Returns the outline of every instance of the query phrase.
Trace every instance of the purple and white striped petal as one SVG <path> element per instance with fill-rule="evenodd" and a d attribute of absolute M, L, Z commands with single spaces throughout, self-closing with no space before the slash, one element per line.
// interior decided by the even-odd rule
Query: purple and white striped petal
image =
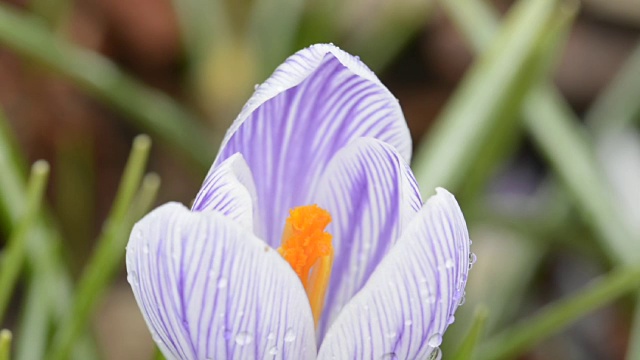
<path fill-rule="evenodd" d="M 214 210 L 223 214 L 236 222 L 245 229 L 252 231 L 258 236 L 262 235 L 254 227 L 255 222 L 257 195 L 251 171 L 244 160 L 241 154 L 234 154 L 228 158 L 216 167 L 212 167 L 195 199 L 192 207 L 192 211 L 203 211 Z"/>
<path fill-rule="evenodd" d="M 327 231 L 332 234 L 335 258 L 323 313 L 318 329 L 320 340 L 338 314 L 341 308 L 361 289 L 381 260 L 389 251 L 399 237 L 401 232 L 422 207 L 422 202 L 416 182 L 408 165 L 392 146 L 373 138 L 360 138 L 340 150 L 330 162 L 319 183 L 319 187 L 311 203 L 316 203 L 332 215 L 332 222 L 328 227 Z"/>
<path fill-rule="evenodd" d="M 127 249 L 126 259 L 128 275 L 135 297 L 155 341 L 168 359 L 314 359 L 316 352 L 313 318 L 305 292 L 298 278 L 289 265 L 273 249 L 224 215 L 213 211 L 192 212 L 180 204 L 170 203 L 158 208 L 137 223 L 132 232 Z"/>
<path fill-rule="evenodd" d="M 254 176 L 259 204 L 259 212 L 265 232 L 265 240 L 273 247 L 279 246 L 283 225 L 290 209 L 296 206 L 304 205 L 317 186 L 318 178 L 337 151 L 359 137 L 373 137 L 390 144 L 409 162 L 411 151 L 411 137 L 397 100 L 364 64 L 354 57 L 331 45 L 316 45 L 296 53 L 285 61 L 263 85 L 259 86 L 229 130 L 224 140 L 214 167 L 237 152 L 242 154 Z"/>
<path fill-rule="evenodd" d="M 426 359 L 440 345 L 444 331 L 453 320 L 455 311 L 464 297 L 464 289 L 469 268 L 469 236 L 462 213 L 453 196 L 444 189 L 438 189 L 437 194 L 430 198 L 422 209 L 403 233 L 400 239 L 374 272 L 365 286 L 345 307 L 327 333 L 319 351 L 318 358 L 324 360 L 335 359 Z"/>

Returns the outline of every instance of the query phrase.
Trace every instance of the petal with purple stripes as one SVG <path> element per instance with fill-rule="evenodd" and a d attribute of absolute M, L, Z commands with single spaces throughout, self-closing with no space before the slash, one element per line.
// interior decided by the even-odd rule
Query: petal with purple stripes
<path fill-rule="evenodd" d="M 257 199 L 255 187 L 251 172 L 241 154 L 234 154 L 217 166 L 211 168 L 201 187 L 195 199 L 192 207 L 192 211 L 201 211 L 214 210 L 223 214 L 236 222 L 244 228 L 260 236 L 260 233 L 254 229 L 254 210 Z"/>
<path fill-rule="evenodd" d="M 317 204 L 331 213 L 333 221 L 326 230 L 333 235 L 334 259 L 332 273 L 322 318 L 319 324 L 319 337 L 321 338 L 344 305 L 360 290 L 383 257 L 385 256 L 399 237 L 400 233 L 423 205 L 416 182 L 408 165 L 392 146 L 373 138 L 360 138 L 338 152 L 329 164 L 320 180 L 318 189 L 312 202 Z"/>
<path fill-rule="evenodd" d="M 304 288 L 290 266 L 270 247 L 224 215 L 213 211 L 192 212 L 180 204 L 170 203 L 158 208 L 137 223 L 132 232 L 127 249 L 126 260 L 128 276 L 136 299 L 154 339 L 167 359 L 314 359 L 316 351 L 314 332 L 314 322 Z"/>
<path fill-rule="evenodd" d="M 267 243 L 274 247 L 278 246 L 284 222 L 290 209 L 307 203 L 309 195 L 314 192 L 319 177 L 337 151 L 359 137 L 373 137 L 390 144 L 408 162 L 411 154 L 411 140 L 407 126 L 397 100 L 369 69 L 356 58 L 331 45 L 316 45 L 296 53 L 285 61 L 263 85 L 259 86 L 227 133 L 215 163 L 218 164 L 237 152 L 242 154 L 254 176 L 259 204 L 259 211 Z"/>
<path fill-rule="evenodd" d="M 437 194 L 431 197 L 405 230 L 395 246 L 374 272 L 365 286 L 345 307 L 327 333 L 319 351 L 318 359 L 378 359 L 382 358 L 413 359 L 426 359 L 440 345 L 444 333 L 463 298 L 469 266 L 469 238 L 464 218 L 454 197 L 444 189 L 438 189 Z"/>

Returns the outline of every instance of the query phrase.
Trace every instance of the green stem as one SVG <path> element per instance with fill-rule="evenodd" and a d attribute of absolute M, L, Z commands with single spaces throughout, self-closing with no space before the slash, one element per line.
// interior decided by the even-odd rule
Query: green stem
<path fill-rule="evenodd" d="M 9 330 L 5 329 L 1 330 L 0 331 L 0 360 L 10 360 L 11 356 L 10 357 L 11 350 L 12 334 Z"/>
<path fill-rule="evenodd" d="M 469 331 L 460 344 L 457 353 L 451 358 L 454 360 L 468 360 L 473 359 L 477 345 L 484 331 L 488 314 L 487 307 L 480 305 L 476 307 L 472 324 Z"/>
<path fill-rule="evenodd" d="M 536 314 L 503 331 L 487 341 L 481 346 L 480 359 L 511 359 L 535 346 L 539 341 L 561 330 L 586 314 L 616 299 L 624 294 L 640 288 L 640 267 L 618 269 L 608 274 L 603 278 L 586 287 L 573 296 L 559 300 L 542 309 Z"/>
<path fill-rule="evenodd" d="M 62 360 L 68 357 L 77 338 L 85 327 L 94 309 L 98 299 L 114 276 L 123 254 L 128 232 L 132 223 L 127 219 L 127 215 L 131 208 L 135 193 L 140 184 L 149 154 L 151 142 L 148 136 L 140 135 L 134 140 L 132 149 L 115 199 L 112 208 L 97 242 L 96 248 L 80 280 L 70 316 L 64 319 L 58 328 L 51 353 L 49 358 Z"/>
<path fill-rule="evenodd" d="M 0 3 L 0 43 L 26 58 L 41 64 L 72 81 L 92 94 L 118 109 L 138 128 L 156 135 L 168 143 L 202 169 L 209 167 L 213 157 L 213 150 L 205 131 L 198 120 L 168 96 L 144 85 L 127 75 L 108 59 L 97 54 L 80 48 L 53 36 L 44 24 L 35 17 L 23 14 L 7 5 Z"/>
<path fill-rule="evenodd" d="M 46 161 L 40 160 L 33 164 L 27 187 L 26 199 L 27 203 L 24 213 L 16 228 L 12 233 L 10 237 L 6 248 L 3 253 L 3 260 L 0 264 L 0 322 L 1 324 L 9 299 L 10 299 L 17 279 L 24 262 L 25 252 L 26 237 L 40 208 L 49 173 L 49 165 Z"/>
<path fill-rule="evenodd" d="M 39 216 L 35 219 L 31 230 L 27 237 L 27 262 L 31 269 L 31 281 L 37 281 L 38 286 L 42 286 L 40 293 L 47 295 L 47 301 L 41 301 L 34 304 L 47 307 L 33 313 L 52 319 L 39 319 L 39 323 L 45 323 L 49 320 L 58 321 L 67 316 L 71 303 L 72 284 L 61 259 L 60 251 L 61 237 L 58 230 L 50 219 L 47 211 L 41 211 Z M 2 113 L 0 113 L 0 220 L 4 229 L 8 232 L 14 231 L 26 209 L 27 199 L 24 176 L 26 167 L 24 159 L 20 155 L 17 145 Z M 26 343 L 19 340 L 16 353 L 20 354 L 28 352 L 34 356 L 30 358 L 44 358 L 44 354 L 36 354 L 37 346 L 31 346 L 28 350 L 21 347 Z M 83 348 L 93 350 L 86 334 L 83 338 Z M 95 358 L 95 353 L 92 351 L 81 354 L 80 358 Z"/>

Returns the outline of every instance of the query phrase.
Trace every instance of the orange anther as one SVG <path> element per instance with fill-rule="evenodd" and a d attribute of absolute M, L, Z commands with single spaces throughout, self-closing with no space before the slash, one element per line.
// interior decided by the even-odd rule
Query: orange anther
<path fill-rule="evenodd" d="M 324 230 L 331 221 L 331 215 L 325 210 L 315 205 L 295 207 L 290 212 L 290 216 L 286 221 L 283 233 L 281 246 L 278 250 L 281 255 L 291 266 L 300 279 L 308 295 L 313 313 L 317 324 L 324 302 L 324 297 L 329 281 L 333 257 L 332 236 Z"/>

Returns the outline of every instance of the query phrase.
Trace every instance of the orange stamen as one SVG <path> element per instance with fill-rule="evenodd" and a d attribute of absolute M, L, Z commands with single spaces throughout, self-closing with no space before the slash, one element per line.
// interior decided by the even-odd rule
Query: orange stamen
<path fill-rule="evenodd" d="M 331 216 L 327 211 L 315 205 L 295 207 L 290 211 L 290 215 L 285 224 L 282 239 L 282 244 L 278 251 L 291 266 L 300 279 L 307 293 L 315 320 L 317 324 L 324 303 L 324 299 L 330 276 L 333 257 L 332 236 L 324 230 L 331 221 Z"/>

